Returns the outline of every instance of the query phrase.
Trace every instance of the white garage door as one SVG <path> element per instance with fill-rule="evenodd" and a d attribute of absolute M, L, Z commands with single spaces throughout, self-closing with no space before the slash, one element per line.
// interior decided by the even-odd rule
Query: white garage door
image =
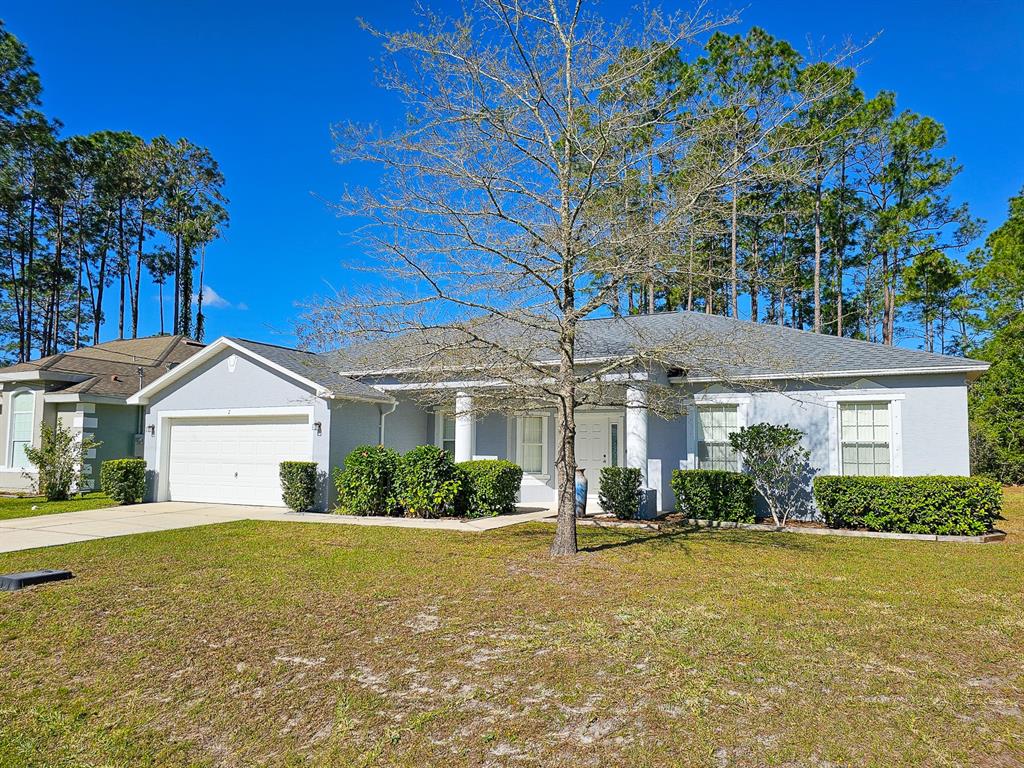
<path fill-rule="evenodd" d="M 172 421 L 169 432 L 168 483 L 169 499 L 177 501 L 196 501 L 236 504 L 283 506 L 279 476 L 279 463 L 286 460 L 311 460 L 312 433 L 307 415 L 296 416 L 259 418 L 243 417 L 202 418 Z"/>

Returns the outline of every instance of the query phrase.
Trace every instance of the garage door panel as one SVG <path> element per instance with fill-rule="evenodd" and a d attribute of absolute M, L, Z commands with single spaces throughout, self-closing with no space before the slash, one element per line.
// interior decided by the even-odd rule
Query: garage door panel
<path fill-rule="evenodd" d="M 282 506 L 279 476 L 279 463 L 286 460 L 310 460 L 312 453 L 312 433 L 307 415 L 298 416 L 257 418 L 247 417 L 226 417 L 173 420 L 169 432 L 169 452 L 167 464 L 169 496 L 170 500 Z"/>

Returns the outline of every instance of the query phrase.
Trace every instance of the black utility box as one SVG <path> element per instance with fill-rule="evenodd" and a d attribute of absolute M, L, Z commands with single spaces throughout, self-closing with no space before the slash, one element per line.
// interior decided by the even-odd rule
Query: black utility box
<path fill-rule="evenodd" d="M 41 570 L 0 575 L 0 591 L 15 591 L 27 587 L 48 582 L 65 580 L 73 578 L 71 570 L 41 569 Z"/>

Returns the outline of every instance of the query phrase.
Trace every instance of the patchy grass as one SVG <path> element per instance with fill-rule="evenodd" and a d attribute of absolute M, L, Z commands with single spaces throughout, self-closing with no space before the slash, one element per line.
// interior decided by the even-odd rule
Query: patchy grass
<path fill-rule="evenodd" d="M 1024 762 L 1024 493 L 1009 491 L 1005 526 L 1015 537 L 1005 544 L 961 545 L 722 531 L 667 533 L 581 528 L 584 553 L 568 563 L 547 557 L 552 527 L 536 523 L 479 535 L 389 528 L 245 522 L 88 542 L 0 556 L 0 571 L 49 566 L 72 567 L 75 580 L 0 596 L 0 766 L 499 766 L 1017 766 Z"/>
<path fill-rule="evenodd" d="M 65 501 L 47 501 L 43 496 L 33 496 L 0 498 L 0 520 L 19 518 L 58 513 L 81 511 L 115 506 L 117 504 L 102 492 L 90 492 Z"/>

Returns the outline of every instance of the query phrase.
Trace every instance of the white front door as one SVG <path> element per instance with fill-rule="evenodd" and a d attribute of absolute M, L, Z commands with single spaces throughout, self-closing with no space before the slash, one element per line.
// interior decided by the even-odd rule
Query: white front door
<path fill-rule="evenodd" d="M 279 462 L 287 460 L 311 460 L 312 434 L 308 415 L 261 418 L 231 417 L 193 418 L 173 421 L 168 434 L 167 484 L 169 500 L 276 506 L 283 506 L 279 472 Z"/>
<path fill-rule="evenodd" d="M 577 413 L 576 418 L 576 432 L 575 447 L 577 467 L 585 470 L 585 474 L 588 479 L 588 495 L 595 496 L 600 492 L 600 472 L 603 467 L 620 465 L 622 453 L 621 436 L 622 432 L 620 420 L 616 414 L 604 413 Z"/>

